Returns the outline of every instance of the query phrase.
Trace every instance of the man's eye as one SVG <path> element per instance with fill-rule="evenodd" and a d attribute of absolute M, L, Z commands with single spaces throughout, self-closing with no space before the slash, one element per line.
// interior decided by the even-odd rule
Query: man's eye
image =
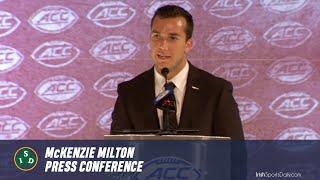
<path fill-rule="evenodd" d="M 178 38 L 174 36 L 172 36 L 171 35 L 170 40 L 178 40 Z"/>
<path fill-rule="evenodd" d="M 154 34 L 153 33 L 152 38 L 159 38 L 161 36 L 158 34 Z"/>

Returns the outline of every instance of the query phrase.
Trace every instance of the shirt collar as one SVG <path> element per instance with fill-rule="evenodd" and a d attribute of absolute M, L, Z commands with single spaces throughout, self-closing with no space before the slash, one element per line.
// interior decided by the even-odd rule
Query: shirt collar
<path fill-rule="evenodd" d="M 182 91 L 184 86 L 186 85 L 187 78 L 189 69 L 189 64 L 187 61 L 186 64 L 182 70 L 175 76 L 171 79 L 170 78 L 169 82 L 173 82 L 178 90 Z M 157 84 L 161 84 L 163 86 L 165 83 L 165 78 L 158 72 L 157 71 L 155 67 L 154 66 L 155 79 Z"/>

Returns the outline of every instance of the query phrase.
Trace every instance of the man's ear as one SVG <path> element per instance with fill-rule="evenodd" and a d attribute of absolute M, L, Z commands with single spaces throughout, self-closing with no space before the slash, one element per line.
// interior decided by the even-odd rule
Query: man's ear
<path fill-rule="evenodd" d="M 193 47 L 193 41 L 191 38 L 187 40 L 186 44 L 185 53 L 188 53 Z"/>

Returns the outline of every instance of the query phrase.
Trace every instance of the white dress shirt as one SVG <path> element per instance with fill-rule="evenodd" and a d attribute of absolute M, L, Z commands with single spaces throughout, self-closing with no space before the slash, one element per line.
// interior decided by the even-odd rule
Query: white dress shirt
<path fill-rule="evenodd" d="M 175 84 L 176 88 L 174 89 L 174 93 L 176 101 L 177 113 L 176 111 L 177 121 L 177 122 L 179 126 L 181 111 L 183 102 L 186 88 L 187 78 L 189 69 L 189 65 L 188 62 L 187 62 L 183 69 L 175 76 L 171 79 L 167 81 L 169 82 L 173 82 Z M 165 78 L 159 73 L 157 72 L 155 68 L 154 67 L 155 81 L 155 91 L 156 97 L 160 92 L 164 91 Z M 160 128 L 163 129 L 163 114 L 162 110 L 158 109 L 157 108 L 157 112 L 159 119 Z"/>

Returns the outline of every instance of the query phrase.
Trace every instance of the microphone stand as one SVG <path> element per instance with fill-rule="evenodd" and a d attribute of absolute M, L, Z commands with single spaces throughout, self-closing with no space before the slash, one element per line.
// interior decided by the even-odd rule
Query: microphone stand
<path fill-rule="evenodd" d="M 162 109 L 163 115 L 163 129 L 162 129 L 156 134 L 161 135 L 174 135 L 178 134 L 176 129 L 171 129 L 167 128 L 170 126 L 170 118 L 169 113 L 170 115 L 170 109 L 168 108 L 164 108 Z M 165 87 L 166 87 L 168 83 L 168 79 L 167 76 L 169 73 L 169 69 L 165 67 L 161 70 L 161 74 L 165 77 Z"/>

